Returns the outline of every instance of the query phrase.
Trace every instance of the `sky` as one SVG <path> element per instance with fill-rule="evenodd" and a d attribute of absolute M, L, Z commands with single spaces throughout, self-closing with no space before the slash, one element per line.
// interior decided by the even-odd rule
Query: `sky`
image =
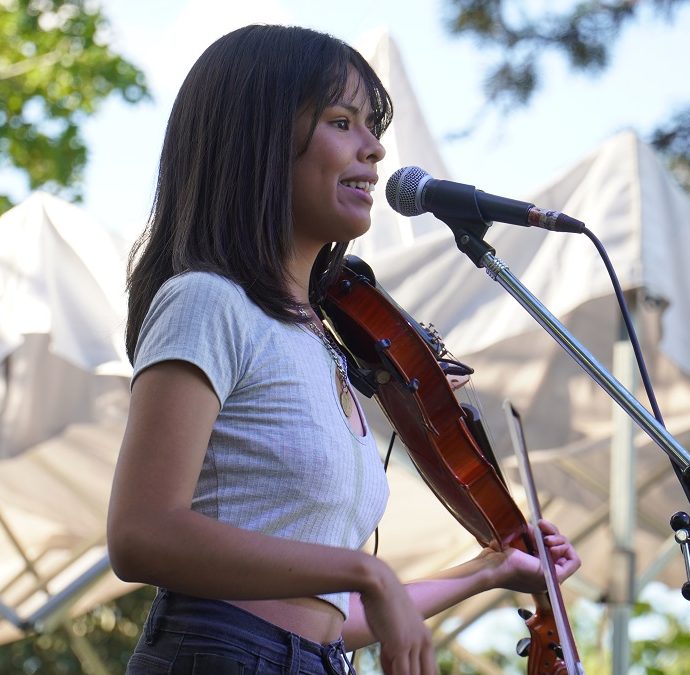
<path fill-rule="evenodd" d="M 484 113 L 477 131 L 468 139 L 449 141 L 449 135 L 468 126 L 484 108 L 482 84 L 485 65 L 493 61 L 489 49 L 450 35 L 446 27 L 449 0 L 350 0 L 346 3 L 330 3 L 313 0 L 147 0 L 103 0 L 104 9 L 111 22 L 113 46 L 146 73 L 154 100 L 132 107 L 113 97 L 84 128 L 91 155 L 86 172 L 84 208 L 101 224 L 130 238 L 142 228 L 151 205 L 164 129 L 176 93 L 189 68 L 209 43 L 234 28 L 252 22 L 291 23 L 325 30 L 359 48 L 371 43 L 372 36 L 387 30 L 399 48 L 407 74 L 452 179 L 507 197 L 522 198 L 544 187 L 613 134 L 625 128 L 635 128 L 643 138 L 690 99 L 690 7 L 683 6 L 672 24 L 649 13 L 625 29 L 612 50 L 612 67 L 597 77 L 571 73 L 560 56 L 547 57 L 543 84 L 529 106 L 504 115 Z"/>

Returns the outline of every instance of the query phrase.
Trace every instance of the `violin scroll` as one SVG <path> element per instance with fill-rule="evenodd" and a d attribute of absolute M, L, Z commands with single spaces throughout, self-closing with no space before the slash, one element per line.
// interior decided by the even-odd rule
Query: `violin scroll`
<path fill-rule="evenodd" d="M 528 675 L 569 675 L 567 665 L 564 660 L 557 629 L 553 614 L 549 607 L 538 607 L 535 613 L 525 609 L 517 610 L 530 632 L 530 637 L 519 640 L 516 647 L 516 652 L 523 657 L 529 657 L 528 668 Z"/>

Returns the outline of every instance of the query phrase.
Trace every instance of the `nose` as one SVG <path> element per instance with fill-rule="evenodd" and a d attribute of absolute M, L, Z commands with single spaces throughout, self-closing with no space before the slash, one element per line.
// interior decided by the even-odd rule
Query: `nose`
<path fill-rule="evenodd" d="M 367 162 L 375 164 L 383 159 L 386 153 L 385 148 L 377 137 L 368 129 L 366 129 L 365 134 L 361 148 L 361 159 Z"/>

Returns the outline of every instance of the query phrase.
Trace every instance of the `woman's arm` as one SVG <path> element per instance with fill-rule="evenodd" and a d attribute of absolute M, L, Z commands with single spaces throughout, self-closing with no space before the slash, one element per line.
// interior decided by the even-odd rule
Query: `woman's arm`
<path fill-rule="evenodd" d="M 481 592 L 494 588 L 504 588 L 521 592 L 533 593 L 545 590 L 544 576 L 539 558 L 512 548 L 497 551 L 487 548 L 472 560 L 424 579 L 407 584 L 406 588 L 413 603 L 421 615 L 428 618 L 455 605 L 464 600 Z M 540 528 L 545 537 L 545 542 L 554 562 L 559 583 L 563 581 L 575 572 L 580 566 L 580 559 L 567 538 L 560 534 L 555 526 L 547 521 L 540 521 Z M 350 614 L 344 628 L 344 637 L 349 650 L 356 649 L 372 643 L 375 639 L 368 628 L 358 596 L 353 593 L 350 605 Z"/>
<path fill-rule="evenodd" d="M 192 511 L 190 505 L 213 423 L 218 413 L 218 401 L 201 370 L 185 362 L 168 361 L 145 370 L 134 382 L 128 422 L 115 474 L 108 521 L 108 541 L 113 568 L 122 578 L 154 584 L 205 597 L 250 599 L 308 595 L 356 585 L 359 578 L 371 576 L 373 570 L 363 555 L 316 546 L 307 553 L 292 542 L 237 529 Z M 327 562 L 332 555 L 340 557 L 337 571 Z"/>
<path fill-rule="evenodd" d="M 357 591 L 372 635 L 382 643 L 382 661 L 387 673 L 436 672 L 429 632 L 405 589 L 387 564 L 361 551 L 297 542 L 240 529 L 192 511 L 191 503 L 211 431 L 219 409 L 218 401 L 203 372 L 185 361 L 168 361 L 149 367 L 138 376 L 133 384 L 129 417 L 114 478 L 108 517 L 108 545 L 113 569 L 122 579 L 162 586 L 193 595 L 227 600 L 307 597 L 338 591 Z"/>

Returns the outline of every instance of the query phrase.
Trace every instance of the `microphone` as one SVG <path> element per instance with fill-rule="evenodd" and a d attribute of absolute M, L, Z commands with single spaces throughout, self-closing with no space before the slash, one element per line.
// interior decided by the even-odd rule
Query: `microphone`
<path fill-rule="evenodd" d="M 489 226 L 495 221 L 528 227 L 533 226 L 553 231 L 564 232 L 582 233 L 585 227 L 585 223 L 560 212 L 541 209 L 530 203 L 493 195 L 477 189 L 471 185 L 436 179 L 419 167 L 411 166 L 398 169 L 388 180 L 385 193 L 388 203 L 396 212 L 408 217 L 430 212 L 440 219 L 451 218 L 458 221 Z"/>

